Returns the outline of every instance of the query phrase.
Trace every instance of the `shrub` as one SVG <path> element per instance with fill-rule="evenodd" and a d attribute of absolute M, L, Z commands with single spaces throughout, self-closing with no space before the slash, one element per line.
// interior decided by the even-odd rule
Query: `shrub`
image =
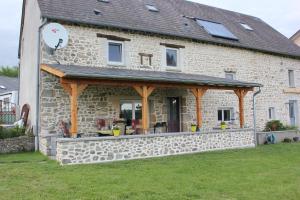
<path fill-rule="evenodd" d="M 12 128 L 6 128 L 0 127 L 0 139 L 4 139 L 18 137 L 25 135 L 25 128 L 16 127 Z"/>
<path fill-rule="evenodd" d="M 286 138 L 282 141 L 285 143 L 292 143 L 292 140 L 290 138 Z"/>
<path fill-rule="evenodd" d="M 273 131 L 277 131 L 292 130 L 297 130 L 297 127 L 293 126 L 284 126 L 283 123 L 278 120 L 274 120 L 267 122 L 264 130 L 264 131 L 268 132 Z"/>

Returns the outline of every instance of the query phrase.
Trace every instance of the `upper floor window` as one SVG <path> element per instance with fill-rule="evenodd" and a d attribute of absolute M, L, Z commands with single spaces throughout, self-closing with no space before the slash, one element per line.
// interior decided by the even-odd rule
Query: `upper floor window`
<path fill-rule="evenodd" d="M 114 65 L 124 65 L 124 44 L 123 42 L 113 41 L 109 41 L 108 44 L 108 63 Z"/>
<path fill-rule="evenodd" d="M 166 48 L 166 66 L 169 67 L 178 67 L 179 61 L 178 63 L 178 59 L 179 49 L 173 48 Z"/>
<path fill-rule="evenodd" d="M 274 107 L 270 107 L 268 111 L 269 118 L 270 120 L 274 120 L 275 118 L 275 108 Z"/>
<path fill-rule="evenodd" d="M 289 85 L 289 87 L 295 87 L 294 71 L 295 70 L 288 70 Z"/>
<path fill-rule="evenodd" d="M 225 72 L 225 77 L 226 79 L 235 80 L 236 78 L 236 73 L 232 72 Z"/>

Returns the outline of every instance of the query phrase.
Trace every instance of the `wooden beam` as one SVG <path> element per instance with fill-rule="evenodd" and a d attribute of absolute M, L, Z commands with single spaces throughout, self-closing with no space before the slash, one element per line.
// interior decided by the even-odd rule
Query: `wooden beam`
<path fill-rule="evenodd" d="M 149 87 L 148 88 L 147 96 L 148 94 L 147 98 L 148 97 L 152 94 L 155 89 L 155 87 L 151 86 Z"/>
<path fill-rule="evenodd" d="M 72 137 L 76 137 L 76 135 L 78 132 L 78 98 L 78 85 L 79 84 L 73 83 L 69 86 L 71 87 L 71 94 L 70 98 L 71 104 L 71 128 L 70 132 L 72 136 Z"/>
<path fill-rule="evenodd" d="M 80 96 L 84 90 L 88 87 L 88 84 L 79 84 L 78 87 L 78 96 Z"/>
<path fill-rule="evenodd" d="M 202 113 L 202 98 L 206 92 L 207 90 L 207 88 L 195 88 L 191 89 L 191 90 L 196 99 L 196 110 L 197 120 L 197 124 L 198 128 L 201 128 L 203 124 Z"/>
<path fill-rule="evenodd" d="M 240 124 L 240 128 L 244 128 L 245 123 L 244 110 L 244 99 L 247 94 L 249 90 L 243 89 L 236 89 L 238 90 L 234 90 L 235 94 L 238 96 L 239 102 L 239 112 Z"/>
<path fill-rule="evenodd" d="M 108 35 L 100 33 L 97 33 L 97 37 L 103 38 L 107 38 L 108 40 L 123 41 L 132 41 L 130 39 L 117 36 L 113 35 Z"/>
<path fill-rule="evenodd" d="M 165 46 L 171 48 L 176 48 L 180 49 L 181 48 L 185 48 L 185 46 L 181 45 L 172 44 L 168 43 L 160 43 L 160 45 Z"/>
<path fill-rule="evenodd" d="M 47 65 L 43 64 L 41 66 L 41 70 L 49 73 L 59 77 L 61 78 L 65 76 L 64 72 L 58 70 Z"/>
<path fill-rule="evenodd" d="M 69 83 L 77 82 L 81 84 L 96 85 L 108 86 L 123 87 L 134 87 L 143 85 L 147 85 L 148 87 L 163 88 L 182 88 L 186 89 L 195 88 L 200 88 L 198 87 L 205 88 L 215 90 L 228 90 L 245 89 L 249 91 L 253 91 L 253 87 L 242 87 L 222 86 L 207 86 L 183 84 L 175 83 L 157 82 L 137 81 L 117 80 L 97 79 L 81 79 L 63 78 L 61 82 L 62 83 L 66 83 L 71 84 Z"/>
<path fill-rule="evenodd" d="M 134 85 L 132 86 L 141 97 L 143 97 L 143 89 L 140 87 L 142 86 Z"/>
<path fill-rule="evenodd" d="M 70 95 L 72 95 L 72 87 L 71 89 L 70 84 L 62 83 L 64 84 L 61 84 L 65 91 Z"/>
<path fill-rule="evenodd" d="M 155 87 L 148 86 L 144 85 L 142 86 L 138 85 L 134 85 L 133 87 L 142 98 L 142 122 L 143 132 L 146 134 L 148 132 L 149 126 L 148 115 L 149 117 L 148 104 L 148 98 L 155 89 Z"/>
<path fill-rule="evenodd" d="M 148 128 L 149 130 L 148 123 L 148 90 L 147 86 L 143 86 L 142 89 L 143 94 L 142 97 L 142 125 L 144 133 L 145 134 L 147 134 Z"/>

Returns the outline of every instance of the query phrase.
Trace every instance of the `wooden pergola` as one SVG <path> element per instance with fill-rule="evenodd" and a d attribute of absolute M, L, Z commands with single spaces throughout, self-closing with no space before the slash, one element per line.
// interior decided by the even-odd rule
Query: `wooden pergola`
<path fill-rule="evenodd" d="M 78 98 L 86 88 L 90 85 L 112 86 L 117 87 L 131 87 L 138 93 L 142 100 L 142 127 L 145 134 L 148 133 L 149 128 L 148 109 L 148 98 L 156 88 L 176 88 L 189 89 L 195 97 L 196 102 L 197 126 L 201 129 L 203 121 L 202 114 L 202 99 L 205 94 L 208 90 L 230 90 L 234 91 L 238 98 L 239 102 L 239 110 L 240 128 L 244 128 L 245 121 L 244 112 L 244 99 L 248 92 L 254 90 L 254 86 L 249 87 L 241 86 L 203 85 L 178 83 L 174 82 L 172 83 L 157 81 L 158 82 L 148 81 L 120 80 L 112 79 L 83 78 L 67 77 L 63 71 L 59 70 L 48 65 L 42 65 L 41 68 L 44 71 L 54 75 L 60 78 L 60 82 L 65 91 L 69 94 L 70 98 L 71 116 L 71 127 L 70 132 L 74 138 L 78 132 Z"/>

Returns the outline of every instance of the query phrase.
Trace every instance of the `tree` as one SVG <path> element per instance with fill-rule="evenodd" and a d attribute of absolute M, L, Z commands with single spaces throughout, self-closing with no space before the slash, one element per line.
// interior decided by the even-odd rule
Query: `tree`
<path fill-rule="evenodd" d="M 0 76 L 14 77 L 18 77 L 19 70 L 18 67 L 14 66 L 14 67 L 7 66 L 4 66 L 0 67 Z"/>

